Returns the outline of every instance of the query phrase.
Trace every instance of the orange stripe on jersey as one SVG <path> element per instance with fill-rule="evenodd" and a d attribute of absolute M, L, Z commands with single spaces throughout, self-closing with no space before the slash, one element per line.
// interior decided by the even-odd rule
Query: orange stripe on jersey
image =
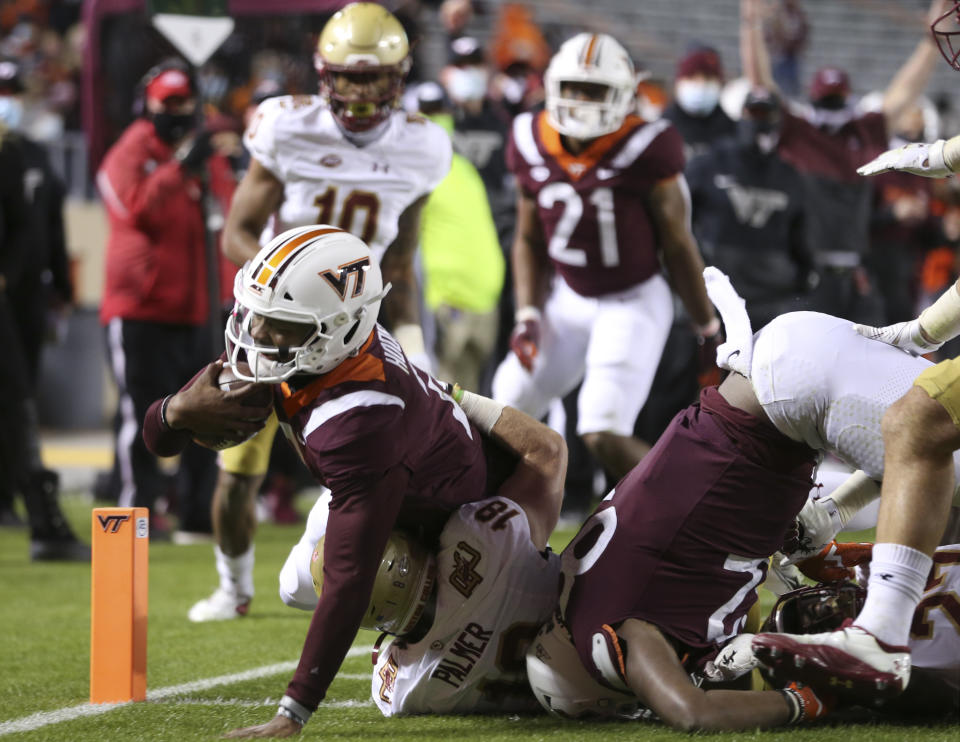
<path fill-rule="evenodd" d="M 280 386 L 283 396 L 283 408 L 286 415 L 291 417 L 308 405 L 323 391 L 345 382 L 385 381 L 385 374 L 382 360 L 366 352 L 372 343 L 373 333 L 371 334 L 358 355 L 345 360 L 331 371 L 321 376 L 303 388 L 295 392 L 285 383 Z"/>
<path fill-rule="evenodd" d="M 588 67 L 594 64 L 594 60 L 598 38 L 597 34 L 593 34 L 586 48 L 583 61 L 583 65 Z"/>
<path fill-rule="evenodd" d="M 336 232 L 343 232 L 344 230 L 336 228 L 327 228 L 323 229 L 318 229 L 307 232 L 295 238 L 269 256 L 268 260 L 257 277 L 256 282 L 262 285 L 266 285 L 274 271 L 269 269 L 277 269 L 286 258 L 294 251 L 305 243 L 311 240 L 324 235 Z"/>
<path fill-rule="evenodd" d="M 619 129 L 606 135 L 594 139 L 586 149 L 578 155 L 573 155 L 564 148 L 560 135 L 548 122 L 546 112 L 542 111 L 538 115 L 538 123 L 540 139 L 546 151 L 564 170 L 573 181 L 578 180 L 598 163 L 612 148 L 645 122 L 642 118 L 634 115 L 628 115 Z"/>
<path fill-rule="evenodd" d="M 603 623 L 602 628 L 610 637 L 617 655 L 618 667 L 621 677 L 626 680 L 625 662 L 619 640 L 618 636 L 612 627 Z"/>

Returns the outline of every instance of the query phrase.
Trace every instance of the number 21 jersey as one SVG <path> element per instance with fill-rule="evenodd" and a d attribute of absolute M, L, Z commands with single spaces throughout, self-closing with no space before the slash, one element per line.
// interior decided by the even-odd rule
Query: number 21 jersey
<path fill-rule="evenodd" d="M 682 174 L 684 163 L 682 138 L 672 125 L 663 119 L 650 123 L 629 115 L 619 130 L 593 140 L 585 151 L 575 156 L 564 149 L 558 132 L 549 125 L 545 112 L 521 114 L 515 118 L 507 151 L 507 165 L 517 178 L 523 191 L 535 200 L 548 252 L 556 269 L 570 287 L 580 295 L 594 297 L 623 290 L 643 282 L 660 270 L 656 229 L 645 203 L 650 192 L 659 182 Z"/>

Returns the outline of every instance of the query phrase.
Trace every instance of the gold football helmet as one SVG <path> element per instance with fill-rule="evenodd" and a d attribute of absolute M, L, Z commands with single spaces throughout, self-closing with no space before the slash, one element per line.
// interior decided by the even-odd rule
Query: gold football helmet
<path fill-rule="evenodd" d="M 389 538 L 378 569 L 369 605 L 360 627 L 400 635 L 408 633 L 415 627 L 432 595 L 436 579 L 436 556 L 422 545 L 401 531 L 393 531 Z M 317 596 L 321 596 L 323 585 L 323 551 L 325 538 L 321 538 L 315 548 L 311 559 L 310 570 Z"/>
<path fill-rule="evenodd" d="M 321 93 L 327 100 L 334 116 L 343 128 L 353 132 L 367 131 L 384 121 L 399 104 L 405 78 L 410 68 L 409 45 L 406 33 L 397 18 L 382 6 L 371 2 L 356 2 L 343 7 L 326 23 L 319 37 L 315 60 Z"/>

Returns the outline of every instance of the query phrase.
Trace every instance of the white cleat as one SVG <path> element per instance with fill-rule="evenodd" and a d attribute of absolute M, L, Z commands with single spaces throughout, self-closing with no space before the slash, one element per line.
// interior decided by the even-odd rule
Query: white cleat
<path fill-rule="evenodd" d="M 251 597 L 239 595 L 217 588 L 211 596 L 196 603 L 192 606 L 188 614 L 189 621 L 196 622 L 219 621 L 233 619 L 246 615 L 251 601 Z"/>
<path fill-rule="evenodd" d="M 833 692 L 867 701 L 896 696 L 906 688 L 910 677 L 911 662 L 908 648 L 887 645 L 862 628 L 851 625 L 832 632 L 802 635 L 768 633 L 755 635 L 751 647 L 761 663 L 781 679 L 802 681 L 820 691 Z"/>

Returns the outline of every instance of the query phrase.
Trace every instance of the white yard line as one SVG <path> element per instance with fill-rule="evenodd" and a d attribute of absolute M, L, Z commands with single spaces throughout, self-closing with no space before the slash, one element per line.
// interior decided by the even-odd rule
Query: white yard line
<path fill-rule="evenodd" d="M 147 701 L 158 701 L 219 686 L 233 684 L 292 671 L 297 667 L 297 661 L 288 661 L 264 666 L 237 673 L 223 675 L 147 691 Z M 131 702 L 108 704 L 83 704 L 50 711 L 39 712 L 28 716 L 0 723 L 0 736 L 14 733 L 31 731 L 45 726 L 90 716 L 99 715 L 130 704 Z M 348 651 L 347 658 L 369 655 L 372 649 L 368 647 L 355 647 Z M 367 704 L 354 701 L 323 704 L 332 707 Z M 369 676 L 363 675 L 345 674 L 337 677 L 345 679 L 361 679 Z"/>

